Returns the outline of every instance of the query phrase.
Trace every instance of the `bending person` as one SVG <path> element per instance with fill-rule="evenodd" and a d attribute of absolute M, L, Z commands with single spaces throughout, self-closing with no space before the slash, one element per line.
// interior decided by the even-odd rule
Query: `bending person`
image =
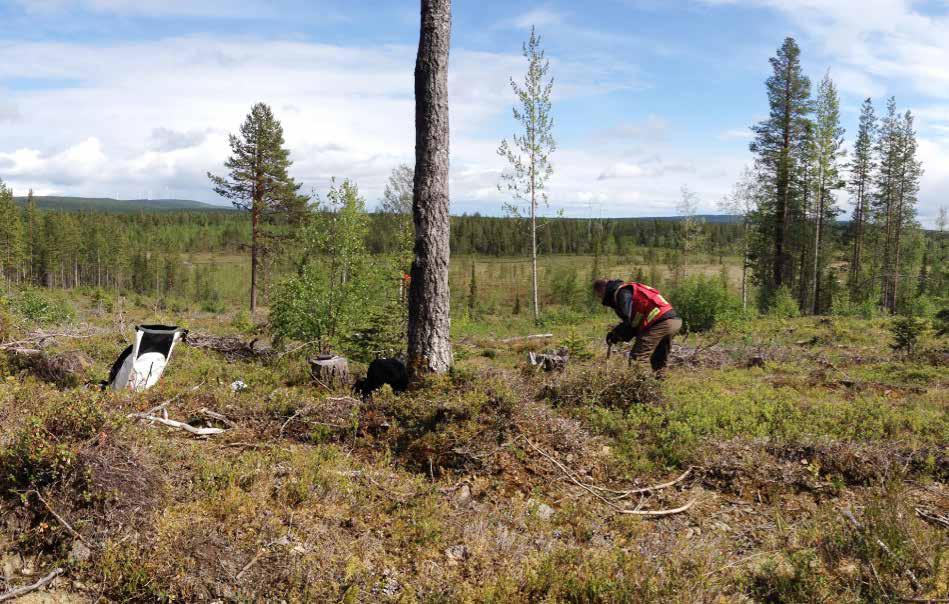
<path fill-rule="evenodd" d="M 682 322 L 674 309 L 656 289 L 640 283 L 617 280 L 599 279 L 593 282 L 593 290 L 604 306 L 611 307 L 622 321 L 607 334 L 606 341 L 609 346 L 621 342 L 627 342 L 635 337 L 636 341 L 630 353 L 631 361 L 643 363 L 648 359 L 653 370 L 661 375 L 666 367 L 673 337 L 681 330 Z"/>

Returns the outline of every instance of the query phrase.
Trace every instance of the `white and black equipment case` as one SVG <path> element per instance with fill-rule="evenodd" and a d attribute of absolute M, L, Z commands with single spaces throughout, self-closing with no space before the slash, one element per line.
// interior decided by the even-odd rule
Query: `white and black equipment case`
<path fill-rule="evenodd" d="M 174 326 L 152 325 L 136 326 L 135 341 L 122 352 L 111 368 L 108 385 L 115 390 L 128 389 L 136 391 L 144 391 L 157 383 L 169 361 L 175 344 L 187 335 L 187 330 Z"/>

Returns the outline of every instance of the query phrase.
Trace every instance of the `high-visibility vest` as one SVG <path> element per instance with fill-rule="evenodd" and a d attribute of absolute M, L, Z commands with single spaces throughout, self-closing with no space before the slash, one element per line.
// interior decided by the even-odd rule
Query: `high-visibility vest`
<path fill-rule="evenodd" d="M 632 289 L 632 314 L 629 318 L 630 324 L 636 329 L 644 329 L 650 326 L 660 317 L 673 308 L 671 304 L 654 288 L 637 282 L 628 282 L 619 286 L 614 293 L 614 307 L 621 289 L 628 287 Z"/>

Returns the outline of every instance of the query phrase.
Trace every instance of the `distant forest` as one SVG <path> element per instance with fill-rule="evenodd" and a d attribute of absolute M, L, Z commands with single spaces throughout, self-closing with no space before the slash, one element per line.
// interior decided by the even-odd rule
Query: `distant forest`
<path fill-rule="evenodd" d="M 243 254 L 250 242 L 250 218 L 246 213 L 217 211 L 142 211 L 131 213 L 42 210 L 34 204 L 23 208 L 7 207 L 19 223 L 19 245 L 3 258 L 2 269 L 8 280 L 52 287 L 96 286 L 133 290 L 140 293 L 175 289 L 175 282 L 182 280 L 183 262 L 192 254 Z M 543 222 L 539 232 L 539 247 L 543 254 L 593 255 L 625 255 L 642 248 L 679 249 L 681 232 L 677 220 L 660 218 L 582 219 L 551 218 Z M 529 242 L 523 235 L 524 225 L 516 219 L 470 215 L 451 218 L 451 252 L 457 255 L 526 256 Z M 702 222 L 706 252 L 720 256 L 735 254 L 742 225 L 719 218 L 718 222 Z M 399 243 L 399 223 L 391 214 L 371 213 L 367 248 L 374 254 L 396 253 Z M 288 231 L 288 242 L 268 260 L 279 265 L 294 245 Z"/>

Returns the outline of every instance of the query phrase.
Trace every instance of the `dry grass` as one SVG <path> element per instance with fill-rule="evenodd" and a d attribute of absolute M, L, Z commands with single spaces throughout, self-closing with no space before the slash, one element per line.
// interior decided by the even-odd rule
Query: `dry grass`
<path fill-rule="evenodd" d="M 341 393 L 324 393 L 292 378 L 300 363 L 290 357 L 272 365 L 226 360 L 211 351 L 180 348 L 159 387 L 139 395 L 54 386 L 5 365 L 0 376 L 0 514 L 9 585 L 26 583 L 25 565 L 38 571 L 65 563 L 69 578 L 54 589 L 104 601 L 476 602 L 884 602 L 900 596 L 935 597 L 947 593 L 947 532 L 914 511 L 949 512 L 947 481 L 949 427 L 946 368 L 928 361 L 893 360 L 880 344 L 880 325 L 864 321 L 827 324 L 804 320 L 757 323 L 709 348 L 712 340 L 689 341 L 665 383 L 627 369 L 623 359 L 576 361 L 562 374 L 524 371 L 524 343 L 504 347 L 495 339 L 473 339 L 455 371 L 398 397 L 386 389 L 366 404 Z M 624 516 L 577 483 L 621 490 L 669 481 L 691 466 L 696 468 L 682 483 L 622 503 L 653 510 L 698 500 L 689 512 L 654 520 Z M 95 361 L 88 374 L 103 374 L 121 346 L 122 334 L 111 332 L 75 343 L 49 345 L 51 354 L 77 347 Z M 225 427 L 225 433 L 205 439 L 127 416 L 165 403 L 169 417 L 195 425 Z M 212 333 L 218 319 L 195 314 L 188 326 Z M 76 538 L 56 514 L 91 547 L 88 556 L 76 556 Z M 766 355 L 764 367 L 745 367 L 751 353 Z M 236 394 L 228 385 L 240 377 L 250 389 Z M 559 334 L 545 346 L 559 346 L 568 334 Z M 860 529 L 841 515 L 850 509 Z"/>

